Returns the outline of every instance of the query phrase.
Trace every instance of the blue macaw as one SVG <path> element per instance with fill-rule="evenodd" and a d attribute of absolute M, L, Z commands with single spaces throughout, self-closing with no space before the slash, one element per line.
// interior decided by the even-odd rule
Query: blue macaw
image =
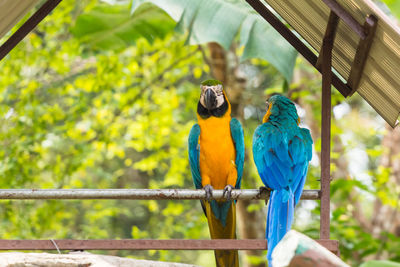
<path fill-rule="evenodd" d="M 295 106 L 291 100 L 284 96 L 280 95 L 272 95 L 267 102 L 267 111 L 263 119 L 263 124 L 259 125 L 256 130 L 253 137 L 253 158 L 262 181 L 266 187 L 271 189 L 267 215 L 266 234 L 268 245 L 268 252 L 267 257 L 269 266 L 272 267 L 272 254 L 273 250 L 277 244 L 291 227 L 294 215 L 294 209 L 299 200 L 303 190 L 309 163 L 312 157 L 312 140 L 309 130 L 298 126 L 300 121 Z"/>
<path fill-rule="evenodd" d="M 207 217 L 210 233 L 212 239 L 236 239 L 236 220 L 235 201 L 231 201 L 231 193 L 233 188 L 240 189 L 243 170 L 244 158 L 244 141 L 243 130 L 240 123 L 237 119 L 231 117 L 231 107 L 225 93 L 221 82 L 216 80 L 206 80 L 201 85 L 201 93 L 197 108 L 197 113 L 198 123 L 192 127 L 189 137 L 189 158 L 192 176 L 196 189 L 205 189 L 208 200 L 202 200 L 201 202 L 204 212 Z M 235 267 L 239 264 L 237 251 L 233 250 L 223 251 L 216 250 L 215 255 L 217 266 L 224 267 Z M 227 200 L 210 200 L 213 189 L 222 189 Z"/>

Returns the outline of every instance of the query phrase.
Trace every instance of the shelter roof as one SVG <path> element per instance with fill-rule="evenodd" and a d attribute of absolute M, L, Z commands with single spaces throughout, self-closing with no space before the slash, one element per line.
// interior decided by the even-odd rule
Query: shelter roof
<path fill-rule="evenodd" d="M 336 2 L 354 18 L 362 26 L 368 15 L 374 15 L 377 19 L 377 27 L 373 38 L 371 47 L 366 59 L 359 83 L 357 88 L 350 88 L 359 94 L 394 128 L 400 113 L 400 30 L 371 0 L 339 0 L 335 1 L 313 0 L 284 0 L 265 0 L 317 53 L 321 50 L 322 43 L 330 12 L 327 2 Z M 360 38 L 358 34 L 347 25 L 344 21 L 340 20 L 338 26 L 332 54 L 332 66 L 346 82 L 348 80 Z"/>

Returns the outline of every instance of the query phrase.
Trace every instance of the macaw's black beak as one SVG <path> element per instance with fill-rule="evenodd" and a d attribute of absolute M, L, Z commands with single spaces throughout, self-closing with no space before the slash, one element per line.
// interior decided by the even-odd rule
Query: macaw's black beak
<path fill-rule="evenodd" d="M 212 109 L 216 108 L 217 104 L 217 100 L 216 95 L 214 91 L 210 89 L 207 89 L 204 96 L 204 102 L 208 110 L 212 110 Z"/>

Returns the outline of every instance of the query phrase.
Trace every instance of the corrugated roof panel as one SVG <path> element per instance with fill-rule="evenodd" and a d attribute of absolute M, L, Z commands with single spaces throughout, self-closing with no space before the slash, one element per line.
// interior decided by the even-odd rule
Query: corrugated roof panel
<path fill-rule="evenodd" d="M 0 3 L 0 38 L 4 36 L 22 17 L 28 12 L 32 9 L 32 7 L 40 0 L 1 0 Z"/>
<path fill-rule="evenodd" d="M 364 80 L 359 84 L 361 85 L 358 92 L 377 112 L 385 121 L 393 127 L 395 126 L 399 113 L 398 108 L 394 106 L 392 102 L 388 102 L 386 98 L 381 95 L 378 91 L 376 91 L 374 87 L 370 86 L 371 85 Z M 386 108 L 378 108 L 384 106 Z"/>
<path fill-rule="evenodd" d="M 393 128 L 400 113 L 400 31 L 370 0 L 338 0 L 337 2 L 348 12 L 352 15 L 354 19 L 363 25 L 367 15 L 374 14 L 378 19 L 378 24 L 374 38 L 359 85 L 358 92 Z M 321 45 L 328 19 L 330 10 L 322 0 L 310 0 L 306 1 L 292 0 L 266 0 L 267 3 L 295 30 L 317 51 L 320 51 Z M 338 27 L 333 50 L 333 55 L 332 64 L 339 74 L 347 80 L 351 70 L 352 64 L 359 41 L 358 35 L 349 28 L 344 22 L 340 20 Z"/>

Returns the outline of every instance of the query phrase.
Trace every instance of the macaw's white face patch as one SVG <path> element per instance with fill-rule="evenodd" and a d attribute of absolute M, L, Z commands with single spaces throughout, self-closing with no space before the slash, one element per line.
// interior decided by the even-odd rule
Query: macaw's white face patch
<path fill-rule="evenodd" d="M 207 107 L 207 105 L 206 95 L 210 95 L 210 93 L 215 96 L 215 100 L 213 97 L 212 99 L 215 104 L 214 108 L 217 108 L 221 106 L 224 102 L 223 86 L 220 84 L 216 85 L 210 86 L 203 85 L 199 86 L 201 87 L 201 91 L 200 102 L 204 107 Z M 211 90 L 211 92 L 205 93 L 209 90 Z M 209 98 L 208 101 L 210 100 Z"/>

